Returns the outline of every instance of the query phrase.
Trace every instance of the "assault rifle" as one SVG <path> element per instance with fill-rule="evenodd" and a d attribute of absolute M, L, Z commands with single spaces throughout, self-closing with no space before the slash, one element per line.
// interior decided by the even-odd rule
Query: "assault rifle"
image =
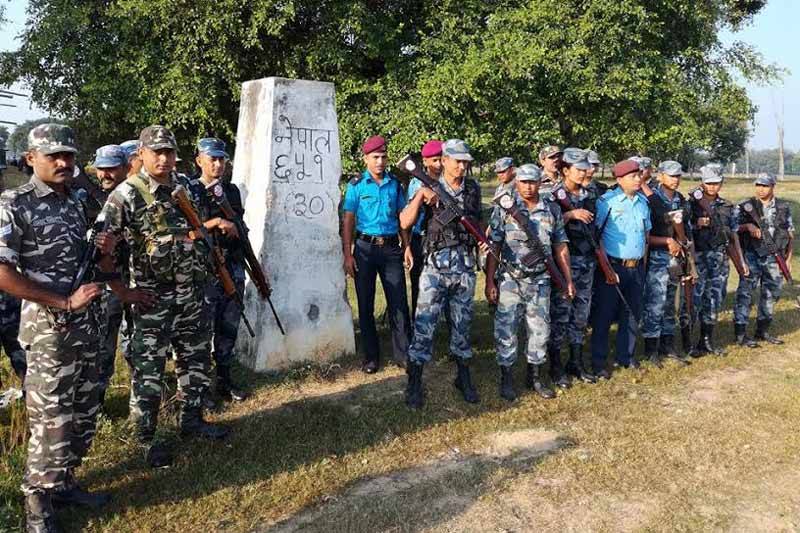
<path fill-rule="evenodd" d="M 255 255 L 247 235 L 244 223 L 232 207 L 225 194 L 222 185 L 217 179 L 206 185 L 206 192 L 212 201 L 214 201 L 223 213 L 226 219 L 234 223 L 239 234 L 239 241 L 244 253 L 244 266 L 251 280 L 256 287 L 261 298 L 267 301 L 280 331 L 285 336 L 285 331 L 270 298 L 272 290 L 261 267 L 259 260 Z"/>
<path fill-rule="evenodd" d="M 728 240 L 726 251 L 732 262 L 740 278 L 745 278 L 745 264 L 743 254 L 737 240 L 732 237 Z M 691 194 L 701 208 L 705 217 L 711 219 L 712 226 L 720 226 L 719 217 L 706 198 L 702 190 L 698 188 L 694 190 Z"/>
<path fill-rule="evenodd" d="M 109 281 L 118 277 L 116 273 L 105 273 L 97 271 L 95 268 L 100 257 L 100 250 L 96 247 L 95 242 L 98 235 L 108 230 L 110 222 L 106 217 L 105 211 L 101 211 L 94 223 L 88 230 L 86 240 L 87 246 L 83 254 L 77 271 L 70 287 L 70 294 L 76 291 L 79 287 L 85 283 L 90 276 L 96 281 Z"/>
<path fill-rule="evenodd" d="M 793 285 L 793 279 L 787 263 L 782 251 L 777 248 L 777 246 L 768 230 L 763 227 L 762 219 L 751 202 L 746 202 L 742 207 L 751 218 L 761 233 L 761 237 L 769 253 L 775 257 L 778 266 L 784 279 L 791 285 Z"/>
<path fill-rule="evenodd" d="M 440 202 L 445 208 L 436 215 L 436 220 L 443 226 L 457 220 L 476 241 L 487 246 L 490 254 L 501 264 L 507 263 L 494 248 L 475 222 L 470 219 L 463 211 L 456 200 L 447 192 L 440 182 L 428 176 L 414 160 L 411 155 L 406 155 L 397 163 L 397 167 L 417 178 L 427 187 L 436 193 Z M 536 237 L 532 239 L 534 251 L 528 254 L 521 260 L 525 266 L 530 267 L 544 261 L 554 286 L 560 291 L 566 290 L 566 281 L 550 255 L 546 253 L 542 244 L 535 235 L 529 234 L 529 237 Z M 525 222 L 520 222 L 513 213 L 509 212 L 526 232 L 529 233 L 529 225 L 527 221 L 521 214 L 516 212 Z"/>
<path fill-rule="evenodd" d="M 638 325 L 634 319 L 634 313 L 619 287 L 619 282 L 618 277 L 611 264 L 607 254 L 601 242 L 598 242 L 591 228 L 585 223 L 581 222 L 584 235 L 590 243 L 593 248 L 599 266 L 604 275 L 607 284 L 614 286 L 622 303 L 631 317 L 628 324 L 632 324 L 638 334 Z M 574 210 L 575 208 L 568 198 L 568 192 L 563 188 L 559 188 L 554 195 L 557 202 L 564 212 L 568 212 Z"/>
<path fill-rule="evenodd" d="M 210 251 L 215 274 L 222 284 L 223 291 L 226 297 L 233 299 L 238 304 L 241 317 L 251 337 L 256 336 L 245 314 L 242 301 L 236 289 L 235 283 L 226 267 L 222 253 L 219 247 L 215 245 L 188 197 L 186 190 L 183 186 L 177 185 L 171 194 L 177 206 L 189 223 L 195 234 L 204 240 Z"/>
<path fill-rule="evenodd" d="M 694 245 L 687 235 L 683 218 L 683 210 L 675 210 L 667 213 L 667 216 L 672 226 L 675 239 L 682 249 L 682 259 L 677 259 L 677 270 L 669 266 L 670 275 L 678 278 L 684 291 L 684 297 L 686 304 L 686 309 L 689 316 L 693 316 L 693 288 L 699 277 L 696 268 L 696 263 L 694 255 Z M 688 326 L 691 328 L 691 319 Z"/>

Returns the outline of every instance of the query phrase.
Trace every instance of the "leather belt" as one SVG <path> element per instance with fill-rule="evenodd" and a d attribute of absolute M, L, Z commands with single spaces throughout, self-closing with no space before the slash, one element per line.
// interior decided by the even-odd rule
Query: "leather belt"
<path fill-rule="evenodd" d="M 622 259 L 609 256 L 609 262 L 620 265 L 625 268 L 634 269 L 632 268 L 637 268 L 642 259 Z"/>
<path fill-rule="evenodd" d="M 392 245 L 396 246 L 399 245 L 399 237 L 396 235 L 380 236 L 376 236 L 364 234 L 358 234 L 357 239 L 367 242 L 373 245 L 380 246 Z"/>

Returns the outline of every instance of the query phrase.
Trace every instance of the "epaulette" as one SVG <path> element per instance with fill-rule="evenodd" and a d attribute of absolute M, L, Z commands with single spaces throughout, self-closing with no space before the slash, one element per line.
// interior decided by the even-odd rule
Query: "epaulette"
<path fill-rule="evenodd" d="M 360 174 L 350 179 L 348 183 L 351 185 L 358 185 L 360 182 L 362 178 L 362 175 Z"/>
<path fill-rule="evenodd" d="M 28 182 L 18 187 L 10 189 L 8 189 L 2 193 L 2 197 L 7 200 L 13 200 L 21 196 L 31 192 L 35 190 L 35 186 L 32 182 Z"/>

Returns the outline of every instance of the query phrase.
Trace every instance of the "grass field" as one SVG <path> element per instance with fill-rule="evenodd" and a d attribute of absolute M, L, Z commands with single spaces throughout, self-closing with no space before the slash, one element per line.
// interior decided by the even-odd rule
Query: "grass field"
<path fill-rule="evenodd" d="M 452 387 L 453 365 L 447 359 L 445 332 L 437 337 L 435 362 L 426 368 L 427 404 L 421 412 L 410 412 L 403 404 L 404 371 L 390 367 L 370 377 L 360 373 L 356 356 L 325 366 L 310 365 L 274 376 L 257 375 L 238 368 L 237 377 L 249 384 L 252 398 L 210 418 L 232 427 L 232 437 L 224 443 L 180 442 L 171 405 L 163 412 L 162 434 L 176 445 L 177 459 L 173 468 L 149 471 L 127 425 L 127 373 L 121 361 L 110 392 L 108 417 L 101 421 L 95 445 L 79 476 L 90 488 L 112 491 L 115 501 L 100 512 L 70 511 L 60 514 L 69 531 L 159 532 L 164 531 L 481 531 L 594 530 L 600 531 L 793 530 L 800 528 L 800 497 L 794 494 L 800 471 L 797 393 L 800 367 L 795 346 L 800 338 L 798 312 L 788 297 L 778 303 L 774 330 L 788 341 L 785 346 L 747 350 L 732 346 L 730 299 L 738 280 L 733 272 L 718 337 L 730 354 L 724 358 L 703 357 L 687 368 L 668 364 L 663 370 L 619 371 L 609 383 L 576 386 L 549 403 L 527 393 L 513 405 L 498 399 L 491 316 L 479 281 L 473 330 L 475 379 L 483 400 L 480 405 L 466 405 Z M 22 498 L 18 490 L 23 464 L 21 408 L 0 413 L 0 531 L 20 526 Z M 792 201 L 795 218 L 799 217 L 800 183 L 780 184 L 777 194 Z M 721 194 L 736 201 L 752 194 L 749 182 L 730 181 Z M 11 379 L 5 359 L 0 370 L 5 383 Z M 382 331 L 384 355 L 389 353 L 388 334 Z M 518 363 L 516 383 L 521 384 L 524 370 Z"/>

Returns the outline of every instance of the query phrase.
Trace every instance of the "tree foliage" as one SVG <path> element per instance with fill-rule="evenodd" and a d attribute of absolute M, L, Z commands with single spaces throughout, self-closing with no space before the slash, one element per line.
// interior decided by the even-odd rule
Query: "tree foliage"
<path fill-rule="evenodd" d="M 744 26 L 766 4 L 762 0 L 242 0 L 196 2 L 189 0 L 31 0 L 21 50 L 0 56 L 0 83 L 24 79 L 38 105 L 70 120 L 92 146 L 129 139 L 143 126 L 156 122 L 171 126 L 185 145 L 204 134 L 233 138 L 238 116 L 239 89 L 243 81 L 269 76 L 325 80 L 335 82 L 345 168 L 357 167 L 357 147 L 365 137 L 378 131 L 390 135 L 392 155 L 417 148 L 430 136 L 467 138 L 484 162 L 506 154 L 527 160 L 541 144 L 554 142 L 597 148 L 607 160 L 640 151 L 658 157 L 677 157 L 703 149 L 728 162 L 740 153 L 755 110 L 733 74 L 763 80 L 776 74 L 752 48 L 738 42 L 726 49 L 717 37 L 722 29 Z"/>

